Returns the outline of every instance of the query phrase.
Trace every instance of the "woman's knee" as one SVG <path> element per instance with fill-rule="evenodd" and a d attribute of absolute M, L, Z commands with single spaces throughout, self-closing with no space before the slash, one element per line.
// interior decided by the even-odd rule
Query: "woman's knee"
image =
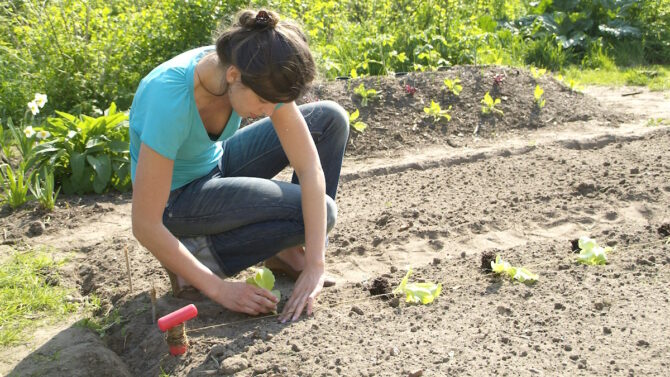
<path fill-rule="evenodd" d="M 328 196 L 326 196 L 327 220 L 327 231 L 329 232 L 335 225 L 337 218 L 337 206 L 334 200 Z"/>
<path fill-rule="evenodd" d="M 321 101 L 319 103 L 323 110 L 328 113 L 332 120 L 332 125 L 334 133 L 340 135 L 343 139 L 347 140 L 349 133 L 349 117 L 347 113 L 343 107 L 337 103 L 333 101 L 329 100 Z"/>

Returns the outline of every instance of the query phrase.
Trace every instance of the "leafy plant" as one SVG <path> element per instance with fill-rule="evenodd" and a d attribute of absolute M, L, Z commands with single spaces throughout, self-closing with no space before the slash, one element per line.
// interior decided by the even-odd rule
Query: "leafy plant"
<path fill-rule="evenodd" d="M 47 131 L 51 134 L 48 140 L 34 148 L 32 157 L 27 165 L 38 169 L 45 164 L 53 166 L 56 181 L 60 182 L 65 193 L 88 193 L 92 191 L 100 193 L 111 187 L 121 191 L 126 190 L 130 185 L 129 143 L 127 114 L 117 112 L 115 104 L 111 104 L 105 115 L 95 118 L 83 115 L 79 117 L 69 114 L 57 111 L 58 118 L 49 118 L 44 126 L 38 131 Z"/>
<path fill-rule="evenodd" d="M 480 101 L 482 105 L 481 112 L 484 114 L 489 114 L 496 113 L 501 115 L 505 115 L 502 110 L 496 108 L 496 105 L 500 104 L 501 102 L 500 98 L 493 99 L 488 91 L 486 92 L 484 98 Z"/>
<path fill-rule="evenodd" d="M 33 175 L 33 172 L 26 177 L 26 165 L 23 160 L 15 171 L 9 164 L 0 165 L 0 186 L 3 189 L 2 196 L 0 196 L 1 202 L 6 203 L 13 209 L 17 208 L 27 202 L 27 195 Z"/>
<path fill-rule="evenodd" d="M 535 103 L 539 109 L 542 109 L 545 105 L 545 100 L 543 96 L 544 94 L 544 90 L 538 85 L 536 85 L 534 92 Z"/>
<path fill-rule="evenodd" d="M 265 289 L 269 291 L 279 300 L 281 299 L 281 291 L 272 289 L 274 288 L 275 278 L 271 270 L 266 267 L 260 268 L 254 268 L 255 273 L 252 277 L 247 278 L 246 283 Z"/>
<path fill-rule="evenodd" d="M 362 132 L 367 128 L 367 124 L 361 121 L 357 121 L 360 115 L 360 113 L 358 109 L 356 109 L 353 113 L 349 114 L 349 122 L 350 126 L 354 128 L 357 132 Z"/>
<path fill-rule="evenodd" d="M 538 275 L 533 273 L 529 270 L 523 267 L 514 267 L 508 262 L 503 260 L 500 255 L 496 255 L 496 260 L 491 262 L 491 268 L 494 273 L 503 274 L 507 275 L 511 279 L 526 283 L 530 283 L 534 282 L 538 280 Z"/>
<path fill-rule="evenodd" d="M 36 133 L 31 125 L 27 126 L 24 130 L 19 130 L 14 124 L 10 117 L 7 121 L 8 129 L 13 140 L 13 144 L 15 145 L 23 159 L 29 159 L 35 142 L 34 137 Z M 12 152 L 5 152 L 6 155 L 8 155 Z"/>
<path fill-rule="evenodd" d="M 397 288 L 392 293 L 402 293 L 406 295 L 406 302 L 413 303 L 429 304 L 435 300 L 440 295 L 442 287 L 441 283 L 437 284 L 429 282 L 421 283 L 409 283 L 408 281 L 412 271 L 410 268 L 407 273 Z"/>
<path fill-rule="evenodd" d="M 499 73 L 494 76 L 494 80 L 493 84 L 496 86 L 499 86 L 504 81 L 505 77 L 506 77 L 504 73 Z"/>
<path fill-rule="evenodd" d="M 607 254 L 614 250 L 610 247 L 600 247 L 595 240 L 590 238 L 586 236 L 581 236 L 578 241 L 578 245 L 580 249 L 580 253 L 577 257 L 577 261 L 588 265 L 600 265 L 607 264 Z"/>
<path fill-rule="evenodd" d="M 377 90 L 370 88 L 372 89 L 366 89 L 363 82 L 358 87 L 354 89 L 354 93 L 359 95 L 361 98 L 361 106 L 366 107 L 368 103 L 369 100 L 377 98 L 378 94 L 379 94 Z"/>
<path fill-rule="evenodd" d="M 432 100 L 431 101 L 430 107 L 425 107 L 424 112 L 430 116 L 432 116 L 434 122 L 439 122 L 443 118 L 450 122 L 452 116 L 448 112 L 452 109 L 452 105 L 446 110 L 442 110 L 439 104 Z"/>
<path fill-rule="evenodd" d="M 452 80 L 448 78 L 447 77 L 444 81 L 445 86 L 447 87 L 448 91 L 452 92 L 455 96 L 459 96 L 463 88 L 460 84 L 460 80 L 459 78 L 455 78 Z"/>
<path fill-rule="evenodd" d="M 536 80 L 543 76 L 546 73 L 546 69 L 540 68 L 542 69 L 535 68 L 537 67 L 532 66 L 530 69 L 532 76 Z"/>
<path fill-rule="evenodd" d="M 53 168 L 44 166 L 40 172 L 36 173 L 33 181 L 33 185 L 30 185 L 29 188 L 34 197 L 36 198 L 44 209 L 51 211 L 54 209 L 56 200 L 60 191 L 60 187 L 55 191 Z"/>

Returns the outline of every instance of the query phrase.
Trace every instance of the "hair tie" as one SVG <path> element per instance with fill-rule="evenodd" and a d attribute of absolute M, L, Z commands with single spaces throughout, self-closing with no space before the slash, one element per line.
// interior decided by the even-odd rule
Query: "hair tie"
<path fill-rule="evenodd" d="M 269 24 L 270 18 L 269 14 L 264 10 L 260 10 L 257 14 L 255 18 L 255 24 L 258 26 L 266 26 Z"/>

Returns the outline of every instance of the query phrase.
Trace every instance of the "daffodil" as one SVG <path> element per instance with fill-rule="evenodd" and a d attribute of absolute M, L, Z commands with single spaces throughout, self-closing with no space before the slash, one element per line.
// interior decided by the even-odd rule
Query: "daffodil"
<path fill-rule="evenodd" d="M 28 103 L 28 107 L 32 114 L 35 115 L 39 113 L 39 108 L 38 104 L 34 101 L 32 101 Z"/>
<path fill-rule="evenodd" d="M 36 93 L 35 96 L 34 102 L 40 107 L 38 108 L 43 108 L 47 101 L 47 95 L 45 94 Z"/>
<path fill-rule="evenodd" d="M 41 130 L 37 132 L 37 138 L 41 140 L 43 140 L 49 137 L 51 133 L 45 130 Z"/>
<path fill-rule="evenodd" d="M 27 126 L 23 131 L 27 138 L 30 138 L 35 135 L 36 132 L 34 130 L 32 126 Z"/>

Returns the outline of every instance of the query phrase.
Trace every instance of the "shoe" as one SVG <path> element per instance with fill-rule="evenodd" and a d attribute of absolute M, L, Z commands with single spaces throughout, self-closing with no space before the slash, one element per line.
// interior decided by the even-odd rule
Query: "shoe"
<path fill-rule="evenodd" d="M 170 282 L 172 291 L 172 295 L 177 298 L 192 301 L 201 301 L 205 298 L 203 294 L 198 290 L 194 287 L 188 285 L 184 286 L 180 284 L 177 275 L 171 272 L 171 271 L 164 267 L 168 275 Z"/>
<path fill-rule="evenodd" d="M 294 269 L 288 264 L 277 257 L 273 256 L 268 259 L 264 262 L 264 266 L 271 270 L 274 273 L 281 273 L 287 276 L 293 280 L 293 281 L 297 280 L 301 272 Z M 330 287 L 335 285 L 336 281 L 334 277 L 325 274 L 324 279 L 324 287 Z"/>

